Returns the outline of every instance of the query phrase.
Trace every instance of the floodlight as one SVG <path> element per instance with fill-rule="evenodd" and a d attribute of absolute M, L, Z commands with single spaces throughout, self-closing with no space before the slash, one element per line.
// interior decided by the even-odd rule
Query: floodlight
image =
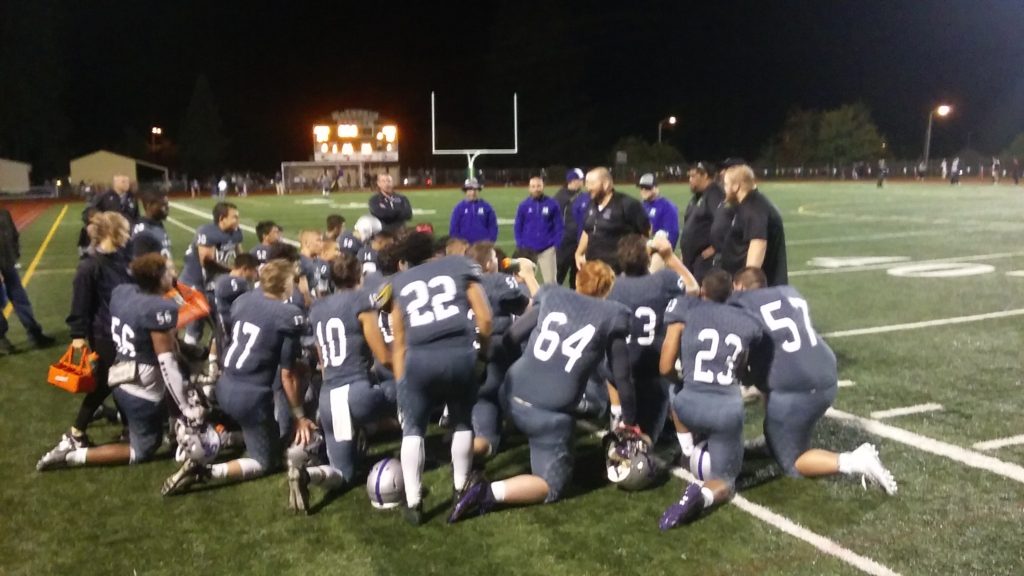
<path fill-rule="evenodd" d="M 329 126 L 323 125 L 314 126 L 313 132 L 315 136 L 317 143 L 326 142 L 329 138 L 331 130 Z"/>
<path fill-rule="evenodd" d="M 365 142 L 361 144 L 360 153 L 364 155 L 369 155 L 373 153 L 373 149 L 371 144 Z"/>
<path fill-rule="evenodd" d="M 340 124 L 337 128 L 338 138 L 354 138 L 358 137 L 359 133 L 359 129 L 357 125 L 353 124 Z"/>
<path fill-rule="evenodd" d="M 354 154 L 354 148 L 352 143 L 343 143 L 341 150 L 341 154 L 350 156 Z"/>
<path fill-rule="evenodd" d="M 397 136 L 397 127 L 393 125 L 384 125 L 381 130 L 387 142 L 391 143 L 395 141 Z"/>
<path fill-rule="evenodd" d="M 936 108 L 936 113 L 941 117 L 947 116 L 952 111 L 952 107 L 948 105 L 941 105 Z"/>

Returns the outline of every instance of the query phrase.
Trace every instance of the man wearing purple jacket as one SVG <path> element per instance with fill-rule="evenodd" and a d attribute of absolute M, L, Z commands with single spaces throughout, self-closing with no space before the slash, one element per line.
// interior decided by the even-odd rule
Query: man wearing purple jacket
<path fill-rule="evenodd" d="M 449 237 L 465 240 L 469 245 L 482 241 L 496 242 L 498 234 L 498 226 L 496 214 L 491 205 L 487 202 L 479 198 L 482 187 L 475 178 L 470 178 L 465 181 L 463 188 L 465 199 L 456 205 L 451 215 Z"/>
<path fill-rule="evenodd" d="M 638 183 L 643 206 L 650 222 L 652 236 L 662 233 L 671 245 L 674 252 L 679 236 L 679 217 L 677 207 L 669 200 L 661 196 L 654 173 L 644 173 Z M 659 257 L 652 257 L 651 268 L 652 273 L 664 268 L 664 261 Z"/>
<path fill-rule="evenodd" d="M 540 270 L 544 283 L 555 283 L 557 269 L 556 248 L 562 240 L 564 224 L 559 206 L 556 200 L 544 194 L 544 180 L 539 177 L 532 177 L 529 182 L 529 196 L 519 205 L 514 224 L 514 235 L 516 246 L 520 252 L 536 253 L 537 266 Z"/>

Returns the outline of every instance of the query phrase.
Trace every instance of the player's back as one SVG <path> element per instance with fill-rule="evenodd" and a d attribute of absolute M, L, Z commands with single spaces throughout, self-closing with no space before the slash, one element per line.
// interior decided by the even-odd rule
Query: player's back
<path fill-rule="evenodd" d="M 449 256 L 436 260 L 429 261 L 395 275 L 392 281 L 395 304 L 400 306 L 404 317 L 406 346 L 411 347 L 442 343 L 453 346 L 471 346 L 476 337 L 468 317 L 469 305 L 467 297 L 468 284 L 480 281 L 480 268 L 463 256 Z"/>
<path fill-rule="evenodd" d="M 631 364 L 634 374 L 640 376 L 657 376 L 661 348 L 664 341 L 665 331 L 664 314 L 670 301 L 684 294 L 682 279 L 672 270 L 662 270 L 656 273 L 640 276 L 619 275 L 607 299 L 624 304 L 632 313 L 629 347 Z"/>
<path fill-rule="evenodd" d="M 269 388 L 273 382 L 279 366 L 284 362 L 288 362 L 298 351 L 298 338 L 306 322 L 302 313 L 296 306 L 268 297 L 260 289 L 245 293 L 236 299 L 231 309 L 231 344 L 224 356 L 224 377 L 234 382 L 245 383 Z"/>
<path fill-rule="evenodd" d="M 682 297 L 674 299 L 666 311 L 666 324 L 682 322 L 685 326 L 680 345 L 680 358 L 683 368 L 683 388 L 740 396 L 737 371 L 752 346 L 758 343 L 764 335 L 760 322 L 752 314 L 740 308 L 699 299 Z"/>
<path fill-rule="evenodd" d="M 487 273 L 482 276 L 481 283 L 491 308 L 493 317 L 492 326 L 492 336 L 503 334 L 511 324 L 515 316 L 522 315 L 530 301 L 530 297 L 523 289 L 516 279 L 509 275 L 501 273 Z"/>
<path fill-rule="evenodd" d="M 361 270 L 364 275 L 377 271 L 378 268 L 377 263 L 378 251 L 373 249 L 372 245 L 370 243 L 366 243 L 358 250 L 357 257 L 361 264 Z"/>
<path fill-rule="evenodd" d="M 808 304 L 796 289 L 786 285 L 734 293 L 730 303 L 748 310 L 761 321 L 764 329 L 771 339 L 772 350 L 768 352 L 769 358 L 752 359 L 752 365 L 763 368 L 770 361 L 771 365 L 767 383 L 771 390 L 805 390 L 835 384 L 838 379 L 835 355 L 825 341 L 816 333 L 811 322 Z"/>
<path fill-rule="evenodd" d="M 620 303 L 588 297 L 558 286 L 546 285 L 535 296 L 535 305 L 538 309 L 538 322 L 531 334 L 520 359 L 515 362 L 510 370 L 513 375 L 510 393 L 521 400 L 545 409 L 569 413 L 577 404 L 588 379 L 598 364 L 604 360 L 610 340 L 617 337 L 625 338 L 629 334 L 630 316 L 629 309 Z"/>
<path fill-rule="evenodd" d="M 263 244 L 258 244 L 251 249 L 249 253 L 256 258 L 260 266 L 266 264 L 269 258 L 269 252 L 271 247 Z"/>
<path fill-rule="evenodd" d="M 250 283 L 244 278 L 234 276 L 227 274 L 220 277 L 216 280 L 214 289 L 215 307 L 220 320 L 223 324 L 222 329 L 226 331 L 231 328 L 231 308 L 236 299 L 251 289 Z"/>
<path fill-rule="evenodd" d="M 177 322 L 177 306 L 174 301 L 158 295 L 144 294 L 136 284 L 121 284 L 113 290 L 110 305 L 112 335 L 117 349 L 117 361 L 134 361 L 140 364 L 155 366 L 158 362 L 152 343 L 151 332 L 169 330 L 174 328 Z"/>
<path fill-rule="evenodd" d="M 171 250 L 171 243 L 170 238 L 165 229 L 157 223 L 149 219 L 143 218 L 136 223 L 132 230 L 131 239 L 133 244 L 141 242 L 146 243 L 146 239 L 139 238 L 145 236 L 149 240 L 149 244 L 160 247 L 159 253 L 170 260 L 173 256 Z M 133 253 L 137 254 L 133 248 Z"/>
<path fill-rule="evenodd" d="M 344 232 L 338 239 L 338 246 L 340 251 L 356 256 L 364 244 L 350 232 Z"/>
<path fill-rule="evenodd" d="M 374 310 L 373 293 L 362 289 L 340 291 L 326 298 L 319 300 L 310 308 L 309 321 L 314 331 L 320 351 L 325 383 L 330 384 L 347 383 L 357 379 L 366 379 L 372 362 L 370 351 L 358 316 L 367 311 Z"/>

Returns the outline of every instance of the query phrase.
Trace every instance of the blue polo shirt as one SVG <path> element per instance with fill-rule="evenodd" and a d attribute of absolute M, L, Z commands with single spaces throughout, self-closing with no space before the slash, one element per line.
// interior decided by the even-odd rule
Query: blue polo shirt
<path fill-rule="evenodd" d="M 451 216 L 449 233 L 450 237 L 462 239 L 471 244 L 481 241 L 488 241 L 495 242 L 498 236 L 498 226 L 496 214 L 489 203 L 481 199 L 473 200 L 461 200 L 454 208 Z"/>
<path fill-rule="evenodd" d="M 552 198 L 545 195 L 536 198 L 529 196 L 519 205 L 515 219 L 514 229 L 515 246 L 540 252 L 560 244 L 564 225 L 558 203 Z"/>

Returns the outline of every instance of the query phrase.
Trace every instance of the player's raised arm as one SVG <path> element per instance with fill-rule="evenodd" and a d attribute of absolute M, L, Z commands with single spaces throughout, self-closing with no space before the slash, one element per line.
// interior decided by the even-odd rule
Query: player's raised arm
<path fill-rule="evenodd" d="M 467 288 L 467 299 L 474 314 L 474 320 L 476 324 L 482 353 L 486 353 L 489 348 L 490 339 L 492 328 L 493 315 L 486 295 L 479 282 L 471 282 Z"/>
<path fill-rule="evenodd" d="M 666 325 L 666 333 L 661 352 L 659 364 L 659 371 L 664 376 L 672 376 L 675 372 L 675 364 L 679 356 L 679 352 L 681 339 L 685 325 L 678 322 Z"/>

